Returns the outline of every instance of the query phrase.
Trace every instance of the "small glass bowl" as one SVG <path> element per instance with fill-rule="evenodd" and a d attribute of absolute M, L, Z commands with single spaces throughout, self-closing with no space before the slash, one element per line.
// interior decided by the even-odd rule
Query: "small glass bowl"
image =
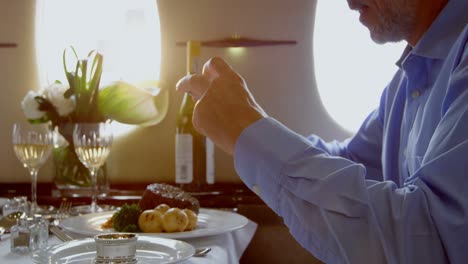
<path fill-rule="evenodd" d="M 136 247 L 138 236 L 132 233 L 107 233 L 105 234 L 101 234 L 94 236 L 94 241 L 95 240 L 97 253 L 96 254 L 96 258 L 94 263 L 101 264 L 121 263 L 122 264 L 133 264 L 137 263 L 136 254 Z"/>

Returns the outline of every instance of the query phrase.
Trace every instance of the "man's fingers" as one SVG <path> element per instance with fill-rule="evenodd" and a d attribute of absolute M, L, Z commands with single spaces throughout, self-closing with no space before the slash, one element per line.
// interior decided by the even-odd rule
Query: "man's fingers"
<path fill-rule="evenodd" d="M 202 75 L 196 74 L 187 76 L 183 78 L 177 83 L 176 88 L 179 91 L 183 92 L 188 93 L 196 100 L 200 100 L 206 92 L 210 85 L 210 83 L 217 79 L 228 79 L 235 80 L 239 82 L 243 82 L 243 80 L 222 58 L 214 57 L 209 60 L 204 66 L 203 73 Z"/>
<path fill-rule="evenodd" d="M 213 57 L 206 62 L 203 68 L 203 75 L 207 77 L 209 80 L 213 80 L 220 77 L 227 77 L 234 78 L 242 82 L 242 78 L 238 75 L 238 73 L 233 70 L 229 64 L 228 64 L 222 59 L 218 57 Z"/>
<path fill-rule="evenodd" d="M 210 82 L 205 76 L 194 74 L 195 75 L 190 75 L 186 76 L 180 80 L 179 81 L 176 85 L 177 90 L 182 92 L 189 93 L 195 100 L 199 100 L 205 93 L 209 86 L 209 82 Z"/>

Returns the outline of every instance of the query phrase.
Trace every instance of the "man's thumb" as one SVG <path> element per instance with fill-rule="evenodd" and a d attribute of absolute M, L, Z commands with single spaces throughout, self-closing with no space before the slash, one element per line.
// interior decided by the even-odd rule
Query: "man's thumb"
<path fill-rule="evenodd" d="M 241 77 L 239 76 L 237 72 L 235 72 L 229 64 L 228 64 L 222 59 L 218 57 L 213 57 L 208 60 L 205 64 L 203 68 L 203 75 L 207 77 L 211 80 L 212 80 L 219 77 L 228 77 L 235 78 L 242 81 Z"/>

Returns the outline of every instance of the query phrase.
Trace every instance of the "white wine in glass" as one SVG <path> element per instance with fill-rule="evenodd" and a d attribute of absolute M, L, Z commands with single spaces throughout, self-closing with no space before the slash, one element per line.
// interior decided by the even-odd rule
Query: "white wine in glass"
<path fill-rule="evenodd" d="M 31 202 L 30 215 L 40 212 L 37 204 L 37 175 L 39 170 L 51 154 L 53 146 L 53 136 L 52 132 L 47 125 L 42 124 L 15 123 L 13 127 L 13 143 L 14 151 L 17 157 L 23 165 L 23 166 L 29 170 L 31 177 Z"/>
<path fill-rule="evenodd" d="M 92 201 L 90 206 L 80 210 L 80 214 L 85 212 L 92 213 L 100 211 L 100 209 L 97 205 L 97 173 L 99 169 L 105 162 L 109 154 L 112 145 L 113 137 L 110 124 L 104 123 L 79 123 L 75 125 L 73 136 L 73 141 L 76 154 L 83 165 L 90 171 L 92 188 Z"/>

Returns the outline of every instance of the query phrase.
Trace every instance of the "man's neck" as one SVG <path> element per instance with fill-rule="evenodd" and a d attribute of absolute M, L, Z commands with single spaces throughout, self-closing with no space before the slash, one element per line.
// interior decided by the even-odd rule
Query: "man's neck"
<path fill-rule="evenodd" d="M 417 15 L 419 21 L 415 25 L 413 32 L 407 40 L 410 46 L 414 47 L 419 41 L 446 5 L 449 0 L 437 0 L 433 1 L 425 0 L 421 0 L 421 7 Z"/>

